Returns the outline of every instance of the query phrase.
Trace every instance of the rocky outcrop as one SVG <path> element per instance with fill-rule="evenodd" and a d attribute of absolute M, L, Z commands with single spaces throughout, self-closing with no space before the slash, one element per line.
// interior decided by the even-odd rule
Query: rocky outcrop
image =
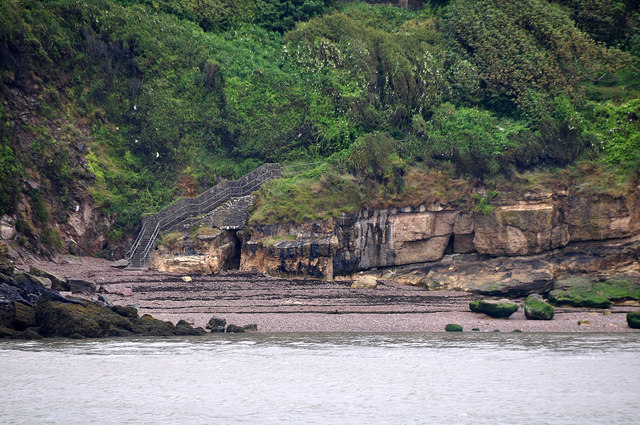
<path fill-rule="evenodd" d="M 215 229 L 211 228 L 199 228 L 195 235 L 188 233 L 173 233 L 164 236 L 157 250 L 153 252 L 150 263 L 150 267 L 161 271 L 181 273 L 195 273 L 210 274 L 226 269 L 237 268 L 240 258 L 240 242 L 233 231 Z"/>
<path fill-rule="evenodd" d="M 200 328 L 195 328 L 182 320 L 175 326 L 170 322 L 160 321 L 148 315 L 139 318 L 136 307 L 112 305 L 110 301 L 102 296 L 98 296 L 99 302 L 78 298 L 66 298 L 57 291 L 45 287 L 45 278 L 51 286 L 52 279 L 40 277 L 22 271 L 14 271 L 12 263 L 0 254 L 0 268 L 4 273 L 0 273 L 0 338 L 5 337 L 28 339 L 36 339 L 44 337 L 89 338 L 141 335 L 166 336 L 171 335 L 201 335 L 207 332 Z M 95 293 L 95 283 L 76 279 L 68 279 L 68 285 L 73 290 L 90 295 Z M 31 271 L 46 276 L 56 276 L 32 267 Z"/>
<path fill-rule="evenodd" d="M 254 226 L 243 236 L 240 269 L 284 276 L 304 276 L 328 279 L 365 270 L 394 268 L 401 271 L 392 278 L 397 282 L 424 286 L 434 289 L 462 289 L 490 295 L 526 296 L 531 293 L 545 293 L 551 290 L 554 278 L 577 273 L 598 273 L 631 264 L 637 264 L 640 251 L 636 238 L 640 233 L 640 200 L 637 195 L 617 198 L 609 195 L 579 196 L 559 192 L 528 196 L 526 200 L 498 205 L 488 214 L 460 210 L 436 205 L 375 210 L 343 215 L 338 219 L 315 223 Z"/>

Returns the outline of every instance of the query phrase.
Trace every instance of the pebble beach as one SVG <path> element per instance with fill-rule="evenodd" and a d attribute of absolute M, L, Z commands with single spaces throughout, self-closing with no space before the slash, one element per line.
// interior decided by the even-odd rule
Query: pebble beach
<path fill-rule="evenodd" d="M 625 313 L 640 310 L 640 306 L 631 304 L 615 305 L 607 312 L 597 309 L 557 307 L 553 321 L 526 320 L 522 307 L 508 319 L 497 319 L 469 311 L 469 302 L 477 299 L 490 298 L 459 291 L 429 291 L 424 288 L 398 285 L 390 281 L 378 281 L 377 289 L 353 289 L 349 279 L 329 282 L 309 279 L 286 279 L 238 271 L 227 271 L 212 275 L 186 275 L 148 270 L 115 269 L 110 261 L 91 257 L 75 257 L 65 256 L 52 261 L 33 260 L 16 264 L 17 268 L 27 270 L 31 264 L 63 278 L 79 278 L 96 282 L 100 294 L 110 302 L 123 305 L 135 305 L 141 314 L 149 314 L 158 319 L 176 322 L 182 318 L 197 326 L 205 326 L 213 314 L 225 318 L 228 324 L 240 325 L 256 324 L 259 332 L 441 332 L 449 322 L 461 325 L 465 331 L 494 332 L 640 332 L 627 326 Z M 521 304 L 524 300 L 513 300 Z"/>

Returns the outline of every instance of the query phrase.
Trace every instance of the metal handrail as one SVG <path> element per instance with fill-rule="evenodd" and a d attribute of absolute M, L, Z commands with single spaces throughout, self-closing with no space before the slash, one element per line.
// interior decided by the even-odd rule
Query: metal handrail
<path fill-rule="evenodd" d="M 141 266 L 146 263 L 147 257 L 160 231 L 203 213 L 207 213 L 233 197 L 245 196 L 255 190 L 268 180 L 282 175 L 279 164 L 269 164 L 265 164 L 237 180 L 220 183 L 194 198 L 184 198 L 176 201 L 145 221 L 137 238 L 130 250 L 130 261 L 134 257 L 145 231 L 145 224 L 154 222 L 153 218 L 157 218 L 156 226 L 145 248 L 140 257 Z M 180 206 L 174 211 L 170 211 L 178 202 L 185 202 Z M 223 185 L 227 187 L 219 189 Z M 275 165 L 277 170 L 273 169 Z"/>
<path fill-rule="evenodd" d="M 125 258 L 129 261 L 130 261 L 138 246 L 141 240 L 145 230 L 146 226 L 146 222 L 143 222 L 141 229 L 130 250 L 125 253 Z"/>
<path fill-rule="evenodd" d="M 324 162 L 312 162 L 314 163 L 309 163 L 297 164 L 281 167 L 281 174 L 284 176 L 291 176 L 304 173 L 310 171 L 318 165 L 322 164 Z M 303 170 L 296 170 L 301 168 Z"/>
<path fill-rule="evenodd" d="M 141 258 L 146 264 L 146 259 L 158 235 L 159 231 L 160 223 L 157 223 L 155 228 L 144 251 L 143 252 Z"/>

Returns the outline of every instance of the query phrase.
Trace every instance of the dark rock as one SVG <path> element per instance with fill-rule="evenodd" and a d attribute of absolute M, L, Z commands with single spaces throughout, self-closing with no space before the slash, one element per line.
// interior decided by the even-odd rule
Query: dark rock
<path fill-rule="evenodd" d="M 210 319 L 207 325 L 206 324 L 206 328 L 211 330 L 211 332 L 223 332 L 225 331 L 226 323 L 226 319 L 213 315 Z"/>
<path fill-rule="evenodd" d="M 258 331 L 258 327 L 257 324 L 249 324 L 242 327 L 242 329 L 246 332 L 256 332 Z"/>
<path fill-rule="evenodd" d="M 29 273 L 34 276 L 50 279 L 51 283 L 51 289 L 59 291 L 69 291 L 69 286 L 67 281 L 53 274 L 38 268 L 34 266 L 30 266 Z"/>
<path fill-rule="evenodd" d="M 94 282 L 80 279 L 76 279 L 70 278 L 68 280 L 69 288 L 72 293 L 84 294 L 89 295 L 96 293 L 96 283 Z"/>
<path fill-rule="evenodd" d="M 35 309 L 32 307 L 19 302 L 14 302 L 14 309 L 13 328 L 19 331 L 25 330 L 27 328 L 34 327 L 38 326 Z"/>
<path fill-rule="evenodd" d="M 98 302 L 110 308 L 114 305 L 113 301 L 109 298 L 101 294 L 97 297 Z"/>
<path fill-rule="evenodd" d="M 14 335 L 16 332 L 16 331 L 7 327 L 3 325 L 0 325 L 0 338 L 10 337 Z"/>
<path fill-rule="evenodd" d="M 28 328 L 26 330 L 14 333 L 11 337 L 13 339 L 34 340 L 42 339 L 44 337 L 38 333 L 35 328 Z"/>
<path fill-rule="evenodd" d="M 97 303 L 87 301 L 83 304 L 66 304 L 41 298 L 35 306 L 37 320 L 40 327 L 40 333 L 46 337 L 58 336 L 63 337 L 70 337 L 76 333 L 84 337 L 91 338 L 111 336 L 120 336 L 131 333 L 134 327 L 132 321 L 119 315 L 108 308 Z"/>
<path fill-rule="evenodd" d="M 512 314 L 518 310 L 518 306 L 505 299 L 500 300 L 480 300 L 471 302 L 469 306 L 472 312 L 483 313 L 495 318 L 508 318 Z"/>
<path fill-rule="evenodd" d="M 636 329 L 640 329 L 640 312 L 629 312 L 631 313 L 627 313 L 626 319 L 629 326 L 630 327 Z"/>
<path fill-rule="evenodd" d="M 110 307 L 112 311 L 124 317 L 125 317 L 136 320 L 139 318 L 138 310 L 135 307 L 131 306 L 114 305 Z"/>
<path fill-rule="evenodd" d="M 524 304 L 524 312 L 527 319 L 534 320 L 551 320 L 554 316 L 554 308 L 548 303 L 538 294 L 533 294 L 528 296 Z"/>
<path fill-rule="evenodd" d="M 8 276 L 12 276 L 14 272 L 14 263 L 10 259 L 3 255 L 0 255 L 0 273 L 1 273 Z"/>
<path fill-rule="evenodd" d="M 39 278 L 24 272 L 17 272 L 7 283 L 17 289 L 17 292 L 22 299 L 14 299 L 14 301 L 19 301 L 29 305 L 34 305 L 40 297 L 45 297 L 51 300 L 67 303 L 74 302 L 63 297 L 56 291 L 49 289 L 44 286 Z M 12 291 L 2 288 L 0 292 L 6 292 L 7 294 Z M 16 291 L 13 291 L 12 297 L 15 296 Z"/>
<path fill-rule="evenodd" d="M 226 332 L 229 333 L 243 333 L 245 332 L 243 328 L 239 326 L 233 324 L 229 324 L 226 329 Z"/>
<path fill-rule="evenodd" d="M 200 327 L 195 328 L 189 323 L 184 320 L 181 320 L 176 324 L 174 334 L 177 335 L 189 335 L 200 336 L 206 334 L 206 331 Z"/>
<path fill-rule="evenodd" d="M 14 285 L 19 288 L 24 290 L 29 293 L 34 294 L 41 294 L 46 288 L 42 280 L 41 279 L 26 272 L 19 271 L 14 273 L 13 278 Z"/>
<path fill-rule="evenodd" d="M 0 326 L 11 326 L 12 324 L 15 313 L 14 301 L 13 301 L 5 297 L 0 292 Z"/>
<path fill-rule="evenodd" d="M 445 327 L 445 331 L 448 332 L 461 332 L 463 331 L 463 327 L 461 325 L 457 324 L 447 324 Z"/>
<path fill-rule="evenodd" d="M 154 318 L 150 315 L 146 314 L 139 319 L 138 319 L 134 328 L 134 333 L 139 334 L 155 336 L 167 336 L 174 335 L 175 330 L 175 326 L 170 322 L 166 321 L 162 321 Z"/>

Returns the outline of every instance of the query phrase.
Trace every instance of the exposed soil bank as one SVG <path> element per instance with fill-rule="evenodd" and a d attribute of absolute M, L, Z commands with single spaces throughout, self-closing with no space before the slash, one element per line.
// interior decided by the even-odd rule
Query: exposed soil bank
<path fill-rule="evenodd" d="M 215 314 L 225 318 L 228 323 L 240 325 L 256 323 L 259 331 L 269 332 L 308 331 L 318 332 L 351 331 L 374 332 L 443 331 L 447 323 L 458 323 L 467 331 L 477 328 L 481 331 L 499 330 L 506 333 L 517 329 L 527 332 L 640 332 L 628 327 L 625 313 L 640 310 L 638 305 L 614 305 L 610 315 L 604 315 L 602 310 L 581 308 L 556 308 L 556 315 L 552 321 L 526 320 L 522 307 L 508 319 L 495 319 L 469 311 L 468 304 L 473 299 L 490 298 L 459 291 L 429 291 L 422 288 L 398 285 L 390 281 L 380 281 L 376 290 L 352 289 L 350 281 L 329 282 L 305 279 L 283 279 L 243 272 L 224 272 L 214 275 L 193 275 L 190 282 L 185 282 L 181 274 L 153 271 L 115 270 L 109 261 L 86 257 L 65 257 L 56 262 L 33 261 L 32 264 L 62 277 L 73 277 L 91 280 L 97 283 L 100 292 L 116 304 L 137 304 L 140 314 L 152 314 L 156 319 L 176 321 L 183 318 L 198 326 L 205 326 L 210 317 Z M 28 269 L 28 264 L 17 264 L 18 268 Z M 590 325 L 578 325 L 578 321 L 589 321 Z"/>

